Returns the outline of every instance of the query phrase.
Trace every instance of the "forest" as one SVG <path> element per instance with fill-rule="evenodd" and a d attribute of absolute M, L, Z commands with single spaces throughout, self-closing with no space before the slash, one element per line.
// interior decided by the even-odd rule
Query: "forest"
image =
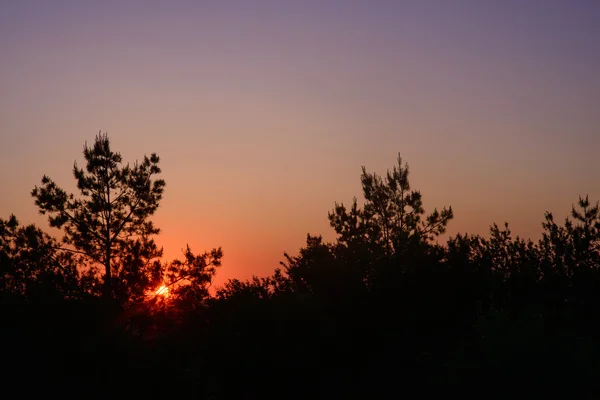
<path fill-rule="evenodd" d="M 213 292 L 209 290 L 227 249 L 187 249 L 180 260 L 164 261 L 162 249 L 153 241 L 160 229 L 151 222 L 166 189 L 156 153 L 130 165 L 110 145 L 109 137 L 101 132 L 83 152 L 85 164 L 72 166 L 78 193 L 68 193 L 46 175 L 30 192 L 34 203 L 60 237 L 49 234 L 47 227 L 23 224 L 12 214 L 0 220 L 0 332 L 5 387 L 25 398 L 35 393 L 80 398 L 282 398 L 383 398 L 419 395 L 438 389 L 478 391 L 479 395 L 503 391 L 542 390 L 593 388 L 598 375 L 600 316 L 600 204 L 577 194 L 569 218 L 558 222 L 549 211 L 541 223 L 542 237 L 537 242 L 513 235 L 508 224 L 492 224 L 488 235 L 459 234 L 440 241 L 455 216 L 450 206 L 425 211 L 423 195 L 410 184 L 408 164 L 399 156 L 395 166 L 381 174 L 361 169 L 362 198 L 349 204 L 335 203 L 327 215 L 337 239 L 329 243 L 319 235 L 307 235 L 306 244 L 295 254 L 285 254 L 272 275 L 244 280 L 232 279 Z"/>

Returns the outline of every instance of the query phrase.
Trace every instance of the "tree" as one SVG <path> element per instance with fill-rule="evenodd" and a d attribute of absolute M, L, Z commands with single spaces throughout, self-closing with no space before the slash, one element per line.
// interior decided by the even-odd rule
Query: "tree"
<path fill-rule="evenodd" d="M 598 202 L 591 206 L 588 196 L 579 198 L 577 205 L 571 208 L 571 218 L 566 217 L 563 226 L 557 224 L 552 213 L 546 212 L 545 221 L 542 225 L 544 229 L 543 236 L 539 243 L 541 269 L 548 292 L 556 298 L 556 293 L 561 293 L 561 302 L 568 304 L 577 301 L 582 305 L 593 308 L 600 305 L 599 287 L 600 277 L 600 206 Z"/>
<path fill-rule="evenodd" d="M 41 214 L 47 214 L 50 226 L 63 229 L 64 233 L 62 240 L 63 250 L 83 255 L 91 264 L 100 265 L 104 268 L 103 296 L 108 299 L 115 297 L 122 301 L 139 298 L 150 282 L 160 279 L 161 266 L 158 260 L 162 253 L 151 237 L 160 232 L 149 219 L 158 208 L 165 185 L 165 180 L 155 178 L 161 171 L 158 165 L 159 157 L 153 152 L 150 157 L 144 156 L 142 163 L 123 165 L 121 155 L 111 150 L 108 136 L 99 132 L 92 147 L 85 144 L 83 152 L 86 163 L 85 170 L 74 163 L 73 172 L 80 195 L 69 194 L 44 174 L 40 186 L 33 189 L 32 194 Z"/>
<path fill-rule="evenodd" d="M 333 211 L 328 214 L 331 225 L 339 236 L 339 241 L 347 245 L 358 242 L 371 244 L 378 248 L 383 248 L 386 255 L 401 255 L 407 250 L 411 242 L 428 242 L 445 232 L 447 224 L 453 217 L 452 207 L 444 208 L 440 211 L 436 209 L 424 218 L 425 212 L 423 207 L 422 196 L 419 191 L 412 190 L 408 177 L 410 168 L 406 162 L 403 166 L 402 159 L 399 154 L 398 163 L 392 171 L 388 170 L 384 178 L 374 173 L 368 173 L 363 165 L 361 179 L 365 203 L 361 210 L 355 198 L 349 212 L 343 204 L 336 203 Z"/>
<path fill-rule="evenodd" d="M 27 298 L 36 298 L 52 296 L 57 297 L 77 297 L 81 295 L 80 289 L 84 285 L 86 274 L 80 274 L 76 267 L 76 258 L 71 254 L 62 254 L 57 251 L 58 246 L 56 240 L 34 225 L 22 226 L 14 215 L 11 215 L 7 221 L 0 218 L 0 294 L 16 296 L 23 296 Z"/>
<path fill-rule="evenodd" d="M 221 266 L 221 261 L 223 254 L 221 247 L 215 248 L 208 252 L 196 255 L 192 251 L 188 245 L 184 253 L 184 260 L 173 260 L 163 271 L 163 277 L 164 287 L 168 290 L 170 294 L 174 294 L 180 301 L 180 305 L 186 302 L 188 306 L 198 304 L 208 296 L 213 277 L 216 273 L 216 268 Z"/>
<path fill-rule="evenodd" d="M 335 203 L 335 207 L 328 215 L 330 223 L 338 235 L 336 252 L 347 260 L 346 264 L 359 271 L 366 285 L 370 287 L 374 284 L 388 286 L 398 275 L 411 270 L 419 264 L 418 274 L 425 274 L 425 265 L 433 265 L 428 258 L 438 259 L 442 250 L 435 244 L 434 239 L 445 232 L 447 224 L 453 217 L 452 207 L 444 208 L 440 211 L 436 209 L 429 215 L 425 214 L 421 192 L 411 189 L 408 164 L 403 164 L 402 158 L 398 156 L 398 164 L 383 177 L 375 173 L 368 173 L 363 165 L 362 170 L 361 181 L 365 201 L 363 207 L 359 207 L 355 197 L 349 210 L 343 203 Z"/>
<path fill-rule="evenodd" d="M 356 197 L 350 208 L 336 202 L 333 211 L 328 213 L 330 224 L 338 235 L 336 243 L 325 243 L 320 236 L 308 235 L 306 245 L 295 258 L 285 254 L 286 261 L 282 263 L 293 290 L 317 293 L 324 298 L 336 299 L 361 297 L 367 291 L 382 291 L 383 286 L 394 289 L 399 275 L 409 270 L 409 266 L 418 266 L 419 274 L 423 275 L 428 266 L 435 265 L 443 255 L 442 249 L 433 242 L 434 238 L 444 233 L 448 223 L 453 217 L 452 208 L 434 209 L 431 214 L 425 215 L 420 192 L 412 190 L 408 179 L 409 169 L 398 156 L 398 165 L 383 178 L 362 168 L 361 180 L 365 201 L 363 207 L 359 207 Z"/>

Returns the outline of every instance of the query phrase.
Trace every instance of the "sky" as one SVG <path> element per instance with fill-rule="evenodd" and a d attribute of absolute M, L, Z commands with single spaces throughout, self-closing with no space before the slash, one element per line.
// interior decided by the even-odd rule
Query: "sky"
<path fill-rule="evenodd" d="M 381 174 L 395 165 L 398 152 L 410 165 L 412 187 L 421 191 L 426 211 L 451 205 L 456 215 L 447 232 L 487 234 L 490 224 L 508 222 L 514 234 L 538 239 L 545 210 L 563 219 L 581 194 L 600 201 L 600 1 L 586 0 L 294 1 L 90 1 L 62 1 L 1 0 L 0 15 L 0 219 L 14 213 L 21 222 L 47 226 L 29 193 L 46 173 L 62 187 L 74 191 L 73 162 L 82 162 L 82 148 L 100 131 L 108 133 L 112 146 L 130 163 L 156 151 L 167 184 L 163 201 L 153 219 L 162 230 L 157 239 L 169 260 L 180 256 L 187 243 L 197 253 L 222 245 L 225 256 L 216 281 L 270 274 L 283 258 L 283 251 L 296 255 L 309 233 L 335 240 L 326 215 L 337 202 L 351 203 L 353 196 L 361 198 L 360 166 Z"/>

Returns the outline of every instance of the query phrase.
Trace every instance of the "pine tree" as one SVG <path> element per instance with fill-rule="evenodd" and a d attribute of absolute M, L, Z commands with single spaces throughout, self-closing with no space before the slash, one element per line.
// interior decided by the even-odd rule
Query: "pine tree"
<path fill-rule="evenodd" d="M 78 195 L 69 194 L 47 176 L 42 177 L 41 186 L 33 189 L 32 194 L 41 214 L 47 214 L 50 225 L 64 230 L 62 242 L 65 249 L 83 255 L 90 264 L 100 266 L 104 271 L 103 295 L 108 299 L 116 297 L 124 301 L 142 295 L 149 282 L 160 278 L 161 265 L 158 259 L 162 253 L 151 237 L 160 232 L 149 219 L 158 208 L 165 186 L 165 180 L 155 178 L 161 171 L 158 165 L 159 157 L 154 153 L 133 165 L 123 164 L 121 155 L 111 150 L 108 136 L 100 132 L 95 139 L 94 145 L 89 147 L 86 142 L 83 152 L 86 163 L 85 170 L 74 163 L 73 174 L 77 182 Z"/>
<path fill-rule="evenodd" d="M 402 163 L 402 159 L 399 154 L 397 165 L 383 177 L 375 173 L 368 173 L 363 165 L 361 179 L 365 202 L 363 208 L 359 208 L 355 198 L 349 211 L 343 204 L 336 203 L 333 211 L 329 213 L 330 224 L 339 236 L 339 242 L 347 245 L 358 242 L 366 242 L 378 248 L 383 248 L 386 255 L 400 255 L 406 251 L 410 243 L 420 242 L 427 242 L 444 233 L 448 223 L 453 217 L 452 207 L 444 208 L 439 212 L 436 208 L 430 215 L 425 215 L 421 192 L 412 189 L 408 178 L 409 174 L 409 165 Z"/>

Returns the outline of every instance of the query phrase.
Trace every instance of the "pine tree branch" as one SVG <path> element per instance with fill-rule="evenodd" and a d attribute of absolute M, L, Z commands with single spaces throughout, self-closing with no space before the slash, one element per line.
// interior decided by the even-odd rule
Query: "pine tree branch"
<path fill-rule="evenodd" d="M 426 234 L 430 233 L 436 228 L 444 224 L 448 219 L 449 218 L 444 218 L 437 222 L 438 223 L 431 224 L 427 226 L 422 230 L 420 230 L 419 234 Z"/>
<path fill-rule="evenodd" d="M 61 247 L 55 247 L 56 250 L 60 250 L 65 251 L 72 253 L 84 255 L 101 264 L 103 264 L 104 263 L 95 257 L 84 251 L 83 251 L 72 249 Z"/>

